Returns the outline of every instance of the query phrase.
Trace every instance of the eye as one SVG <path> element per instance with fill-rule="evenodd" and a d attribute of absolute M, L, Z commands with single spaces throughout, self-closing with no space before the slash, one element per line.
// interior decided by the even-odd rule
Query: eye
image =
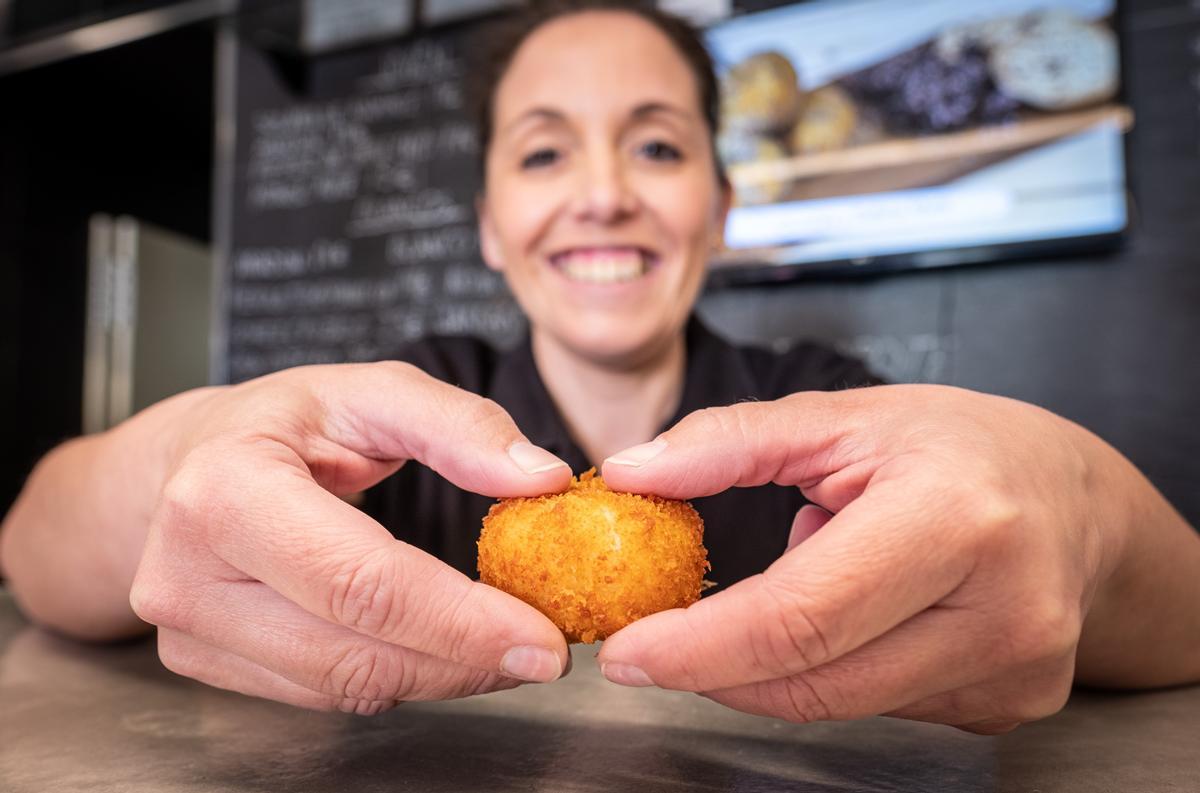
<path fill-rule="evenodd" d="M 559 159 L 559 154 L 556 150 L 549 148 L 543 148 L 532 152 L 524 157 L 521 162 L 522 169 L 531 169 L 545 167 L 551 165 Z"/>
<path fill-rule="evenodd" d="M 676 161 L 680 160 L 682 156 L 680 150 L 673 145 L 660 140 L 653 140 L 642 144 L 638 149 L 639 154 L 653 160 L 667 162 Z"/>

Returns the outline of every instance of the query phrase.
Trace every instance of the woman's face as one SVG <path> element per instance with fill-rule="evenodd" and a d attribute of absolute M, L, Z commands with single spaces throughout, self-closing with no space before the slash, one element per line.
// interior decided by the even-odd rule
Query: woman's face
<path fill-rule="evenodd" d="M 709 130 L 703 118 L 697 82 L 685 59 L 667 37 L 647 21 L 627 12 L 590 11 L 559 18 L 535 30 L 519 47 L 494 96 L 493 138 L 486 159 L 487 189 L 479 205 L 483 255 L 489 266 L 502 271 L 537 334 L 545 334 L 578 356 L 607 364 L 632 366 L 664 349 L 678 335 L 698 295 L 709 253 L 720 241 L 729 199 L 716 176 Z"/>

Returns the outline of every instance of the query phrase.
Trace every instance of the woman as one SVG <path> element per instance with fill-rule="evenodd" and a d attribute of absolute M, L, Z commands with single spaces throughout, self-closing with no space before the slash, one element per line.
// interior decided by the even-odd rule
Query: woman
<path fill-rule="evenodd" d="M 747 400 L 774 399 L 797 391 L 838 389 L 878 383 L 859 363 L 813 345 L 800 345 L 784 356 L 731 347 L 690 317 L 710 258 L 720 241 L 732 194 L 713 149 L 717 124 L 718 88 L 709 56 L 693 30 L 669 16 L 643 10 L 587 21 L 595 32 L 578 41 L 574 17 L 589 5 L 576 2 L 526 12 L 490 29 L 475 88 L 482 148 L 487 154 L 478 208 L 483 254 L 488 265 L 502 273 L 530 322 L 530 338 L 512 353 L 498 356 L 484 344 L 467 340 L 434 340 L 404 351 L 401 356 L 438 378 L 498 401 L 533 442 L 582 472 L 624 448 L 646 441 L 695 410 Z M 365 508 L 400 536 L 473 576 L 478 528 L 492 500 L 458 489 L 427 470 L 413 465 L 368 494 Z M 784 551 L 787 528 L 804 500 L 797 489 L 769 486 L 757 491 L 733 490 L 698 501 L 716 582 L 721 586 L 760 572 Z"/>
<path fill-rule="evenodd" d="M 615 487 L 689 498 L 772 481 L 785 485 L 717 510 L 707 538 L 722 583 L 750 576 L 692 607 L 644 619 L 609 639 L 601 653 L 605 674 L 617 683 L 692 689 L 739 709 L 800 720 L 890 713 L 993 733 L 1058 710 L 1074 677 L 1120 685 L 1156 685 L 1200 679 L 1200 541 L 1129 463 L 1084 430 L 1027 405 L 947 388 L 887 387 L 775 396 L 869 381 L 860 366 L 810 347 L 782 359 L 728 347 L 688 321 L 709 249 L 718 240 L 729 198 L 713 154 L 715 89 L 696 42 L 679 24 L 646 11 L 577 8 L 533 17 L 501 63 L 485 126 L 487 180 L 479 210 L 485 259 L 504 274 L 532 322 L 529 348 L 499 359 L 468 341 L 435 341 L 405 353 L 414 363 L 299 368 L 233 387 L 189 392 L 155 406 L 108 433 L 67 443 L 40 463 L 2 529 L 0 563 L 30 616 L 76 636 L 108 639 L 158 624 L 160 657 L 168 667 L 211 684 L 308 707 L 377 712 L 401 700 L 458 696 L 560 677 L 568 658 L 561 634 L 540 614 L 419 551 L 337 497 L 359 493 L 414 460 L 485 498 L 562 490 L 573 467 L 600 462 Z M 468 503 L 418 469 L 375 489 L 367 503 L 396 533 L 421 540 L 466 568 L 481 502 Z M 800 509 L 781 558 L 799 491 L 834 513 Z M 436 519 L 446 509 L 436 540 L 408 523 Z M 747 397 L 774 400 L 689 412 Z"/>

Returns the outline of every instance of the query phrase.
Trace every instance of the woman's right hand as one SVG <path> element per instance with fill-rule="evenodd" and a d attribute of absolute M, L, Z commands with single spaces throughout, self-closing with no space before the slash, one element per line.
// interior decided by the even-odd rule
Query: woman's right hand
<path fill-rule="evenodd" d="M 129 597 L 137 616 L 158 626 L 159 654 L 167 668 L 212 685 L 309 708 L 376 714 L 403 700 L 445 699 L 513 687 L 521 681 L 549 682 L 561 676 L 569 657 L 562 633 L 540 613 L 509 595 L 473 581 L 424 552 L 394 539 L 387 530 L 343 499 L 380 481 L 410 459 L 424 463 L 461 488 L 496 497 L 527 496 L 562 490 L 571 479 L 568 465 L 525 439 L 505 411 L 492 402 L 439 381 L 404 363 L 299 367 L 211 393 L 173 443 L 168 470 Z"/>

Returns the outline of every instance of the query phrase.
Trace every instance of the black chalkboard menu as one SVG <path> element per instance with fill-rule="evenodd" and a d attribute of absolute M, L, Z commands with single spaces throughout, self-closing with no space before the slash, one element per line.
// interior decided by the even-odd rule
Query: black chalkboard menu
<path fill-rule="evenodd" d="M 478 142 L 465 102 L 462 27 L 402 39 L 393 44 L 304 60 L 301 68 L 241 37 L 236 44 L 236 103 L 229 232 L 225 258 L 224 311 L 227 339 L 224 380 L 236 382 L 297 364 L 385 359 L 405 342 L 430 334 L 478 335 L 504 347 L 522 334 L 524 321 L 500 277 L 480 261 L 473 203 L 479 185 Z"/>

